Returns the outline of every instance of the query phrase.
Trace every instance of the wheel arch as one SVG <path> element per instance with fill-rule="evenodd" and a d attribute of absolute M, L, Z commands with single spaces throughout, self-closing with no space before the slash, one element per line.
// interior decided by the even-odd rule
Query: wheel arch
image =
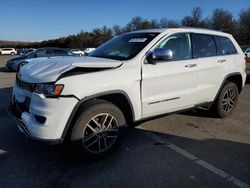
<path fill-rule="evenodd" d="M 229 81 L 230 82 L 232 82 L 236 84 L 238 88 L 239 94 L 242 90 L 243 84 L 243 78 L 240 72 L 233 72 L 235 73 L 231 73 L 226 76 L 222 82 L 220 86 L 219 90 L 218 90 L 213 102 L 214 103 L 218 97 L 225 83 Z"/>
<path fill-rule="evenodd" d="M 232 73 L 226 76 L 224 80 L 223 84 L 228 81 L 231 82 L 235 83 L 237 85 L 239 93 L 241 93 L 243 85 L 243 80 L 242 76 L 240 72 L 235 72 L 237 73 Z"/>
<path fill-rule="evenodd" d="M 87 102 L 92 100 L 99 99 L 105 100 L 112 103 L 118 107 L 123 113 L 125 117 L 126 121 L 126 123 L 130 123 L 134 122 L 135 118 L 135 115 L 133 106 L 131 101 L 127 93 L 122 90 L 113 90 L 111 91 L 103 92 L 89 96 L 86 97 L 82 99 L 77 103 L 72 111 L 62 134 L 62 138 L 64 139 L 72 127 L 72 123 L 74 122 L 77 112 L 79 112 L 80 109 L 82 105 L 83 105 Z"/>

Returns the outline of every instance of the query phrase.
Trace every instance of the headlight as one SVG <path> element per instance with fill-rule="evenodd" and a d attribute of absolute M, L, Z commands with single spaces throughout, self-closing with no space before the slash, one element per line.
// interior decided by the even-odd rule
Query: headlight
<path fill-rule="evenodd" d="M 45 95 L 45 96 L 54 97 L 58 96 L 62 92 L 64 85 L 62 84 L 37 84 L 35 91 L 39 93 L 41 93 Z"/>

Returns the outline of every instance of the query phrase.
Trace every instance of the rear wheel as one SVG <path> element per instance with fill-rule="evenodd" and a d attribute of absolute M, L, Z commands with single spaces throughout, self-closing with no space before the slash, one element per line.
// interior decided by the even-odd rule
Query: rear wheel
<path fill-rule="evenodd" d="M 13 53 L 12 51 L 10 55 L 12 56 L 15 55 L 14 51 Z"/>
<path fill-rule="evenodd" d="M 94 159 L 101 158 L 107 155 L 116 149 L 120 142 L 124 131 L 125 119 L 123 114 L 120 109 L 111 103 L 101 100 L 94 100 L 89 102 L 88 102 L 82 107 L 78 117 L 75 122 L 71 134 L 71 143 L 76 151 L 81 153 L 85 157 Z"/>
<path fill-rule="evenodd" d="M 231 82 L 226 82 L 221 91 L 216 101 L 213 105 L 211 109 L 211 111 L 217 115 L 218 116 L 222 118 L 230 116 L 234 111 L 238 102 L 238 88 L 235 83 Z"/>

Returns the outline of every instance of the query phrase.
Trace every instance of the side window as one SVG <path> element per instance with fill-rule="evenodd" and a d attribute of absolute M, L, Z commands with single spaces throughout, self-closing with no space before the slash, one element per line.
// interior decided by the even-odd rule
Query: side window
<path fill-rule="evenodd" d="M 46 55 L 46 51 L 48 50 L 44 49 L 40 49 L 42 50 L 37 50 L 36 52 L 36 56 L 39 57 L 45 57 Z"/>
<path fill-rule="evenodd" d="M 165 48 L 170 50 L 174 53 L 173 54 L 172 61 L 181 60 L 191 59 L 192 57 L 191 46 L 189 34 L 185 33 L 180 33 L 182 34 L 176 34 L 171 36 L 167 38 L 156 47 L 159 48 Z"/>
<path fill-rule="evenodd" d="M 67 52 L 63 50 L 55 49 L 54 51 L 54 55 L 57 56 L 69 55 L 68 54 Z"/>
<path fill-rule="evenodd" d="M 46 52 L 46 56 L 53 56 L 53 50 L 52 49 L 48 49 Z"/>
<path fill-rule="evenodd" d="M 193 55 L 194 58 L 208 57 L 212 56 L 216 56 L 216 48 L 213 37 L 209 35 L 203 34 L 192 34 L 193 53 Z"/>
<path fill-rule="evenodd" d="M 233 44 L 229 38 L 220 36 L 215 36 L 215 39 L 217 47 L 217 55 L 223 55 L 232 54 L 236 54 L 237 52 Z"/>

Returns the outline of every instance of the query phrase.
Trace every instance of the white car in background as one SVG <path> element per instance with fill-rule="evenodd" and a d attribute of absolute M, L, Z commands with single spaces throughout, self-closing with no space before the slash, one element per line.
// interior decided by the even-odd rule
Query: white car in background
<path fill-rule="evenodd" d="M 71 49 L 70 51 L 74 54 L 81 56 L 85 55 L 85 52 L 79 49 Z"/>
<path fill-rule="evenodd" d="M 0 52 L 1 52 L 2 55 L 16 55 L 17 53 L 17 51 L 13 48 L 2 48 Z"/>
<path fill-rule="evenodd" d="M 249 60 L 250 58 L 250 48 L 247 48 L 244 53 L 245 53 L 246 56 Z"/>
<path fill-rule="evenodd" d="M 84 51 L 85 55 L 87 55 L 96 49 L 94 48 L 86 48 Z"/>

